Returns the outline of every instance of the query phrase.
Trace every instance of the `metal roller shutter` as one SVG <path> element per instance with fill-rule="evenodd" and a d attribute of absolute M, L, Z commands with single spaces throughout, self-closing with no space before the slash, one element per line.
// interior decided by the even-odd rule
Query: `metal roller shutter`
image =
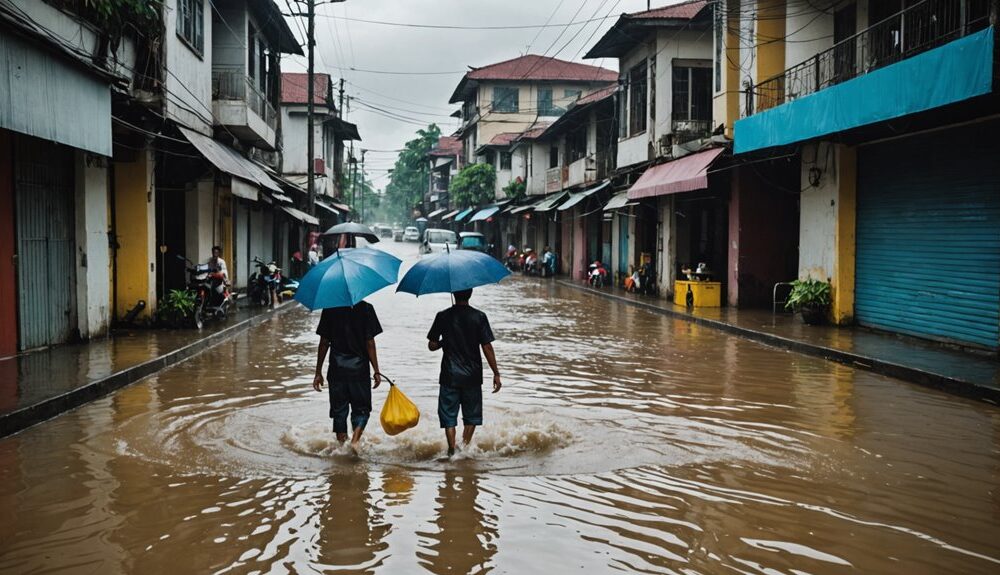
<path fill-rule="evenodd" d="M 856 283 L 856 319 L 861 324 L 897 332 L 995 349 L 1000 345 L 1000 161 L 1000 147 L 993 136 L 998 125 L 982 125 L 940 132 L 863 147 L 859 152 L 858 181 Z"/>

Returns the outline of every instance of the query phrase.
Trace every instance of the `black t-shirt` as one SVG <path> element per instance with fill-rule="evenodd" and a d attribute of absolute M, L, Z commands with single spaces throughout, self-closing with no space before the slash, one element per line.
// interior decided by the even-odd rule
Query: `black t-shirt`
<path fill-rule="evenodd" d="M 482 374 L 483 370 L 480 346 L 494 341 L 494 337 L 486 315 L 482 312 L 467 305 L 457 305 L 438 313 L 427 336 L 430 341 L 441 341 L 443 350 L 440 378 L 440 385 L 461 386 L 483 385 Z"/>
<path fill-rule="evenodd" d="M 352 307 L 324 308 L 316 333 L 330 341 L 330 359 L 328 379 L 370 379 L 370 364 L 366 341 L 383 332 L 373 306 L 365 302 L 361 302 Z"/>

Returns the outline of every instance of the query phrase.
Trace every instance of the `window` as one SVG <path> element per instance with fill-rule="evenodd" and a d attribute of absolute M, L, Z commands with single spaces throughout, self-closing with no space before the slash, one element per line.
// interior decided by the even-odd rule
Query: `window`
<path fill-rule="evenodd" d="M 627 93 L 626 91 L 619 91 L 616 95 L 615 102 L 616 100 L 618 119 L 618 138 L 623 139 L 628 137 L 628 117 L 627 110 L 628 110 L 626 97 Z"/>
<path fill-rule="evenodd" d="M 554 116 L 558 114 L 554 105 L 553 104 L 553 93 L 551 88 L 539 88 L 538 90 L 537 101 L 538 115 L 543 116 Z"/>
<path fill-rule="evenodd" d="M 494 87 L 491 109 L 493 112 L 510 113 L 516 113 L 519 109 L 519 90 L 515 87 Z"/>
<path fill-rule="evenodd" d="M 711 118 L 711 94 L 710 90 L 711 74 L 711 69 L 706 67 L 687 67 L 674 65 L 672 75 L 672 121 L 700 121 L 709 122 Z"/>
<path fill-rule="evenodd" d="M 578 127 L 567 134 L 567 139 L 566 143 L 567 149 L 567 164 L 572 163 L 586 156 L 587 140 L 587 125 L 585 124 Z"/>
<path fill-rule="evenodd" d="M 248 76 L 252 81 L 257 77 L 256 73 L 257 51 L 257 44 L 256 31 L 251 23 L 248 27 L 247 45 L 248 49 L 248 64 L 247 66 Z"/>
<path fill-rule="evenodd" d="M 178 0 L 177 23 L 177 34 L 183 38 L 190 46 L 200 53 L 204 50 L 204 24 L 203 20 L 204 16 L 204 0 Z"/>
<path fill-rule="evenodd" d="M 646 63 L 644 60 L 641 64 L 631 69 L 629 73 L 629 136 L 635 135 L 645 130 L 647 125 L 647 72 Z"/>
<path fill-rule="evenodd" d="M 500 156 L 500 170 L 511 170 L 512 164 L 512 156 L 510 152 L 506 151 L 501 151 Z"/>
<path fill-rule="evenodd" d="M 558 146 L 554 145 L 550 147 L 550 158 L 549 165 L 550 169 L 555 168 L 559 166 L 559 150 Z"/>
<path fill-rule="evenodd" d="M 487 150 L 485 153 L 485 163 L 495 167 L 495 152 L 492 150 Z"/>
<path fill-rule="evenodd" d="M 717 3 L 714 7 L 714 73 L 715 92 L 722 92 L 722 87 L 723 45 L 723 34 L 725 23 L 725 7 Z"/>
<path fill-rule="evenodd" d="M 564 89 L 564 98 L 571 101 L 574 101 L 580 97 L 582 93 L 582 90 L 576 89 Z"/>

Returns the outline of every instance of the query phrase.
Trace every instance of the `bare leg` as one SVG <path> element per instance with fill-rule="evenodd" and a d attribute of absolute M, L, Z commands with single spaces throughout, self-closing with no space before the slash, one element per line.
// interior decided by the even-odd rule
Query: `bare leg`
<path fill-rule="evenodd" d="M 448 447 L 448 453 L 449 457 L 454 455 L 456 447 L 456 427 L 450 427 L 445 429 L 446 436 Z"/>
<path fill-rule="evenodd" d="M 475 425 L 465 425 L 463 429 L 463 443 L 466 447 L 470 444 L 476 427 Z"/>
<path fill-rule="evenodd" d="M 358 452 L 361 438 L 364 428 L 362 427 L 357 427 L 353 429 L 351 441 L 351 448 L 356 452 Z"/>
<path fill-rule="evenodd" d="M 338 442 L 342 444 L 345 443 L 348 437 L 347 433 L 336 433 L 336 437 Z"/>

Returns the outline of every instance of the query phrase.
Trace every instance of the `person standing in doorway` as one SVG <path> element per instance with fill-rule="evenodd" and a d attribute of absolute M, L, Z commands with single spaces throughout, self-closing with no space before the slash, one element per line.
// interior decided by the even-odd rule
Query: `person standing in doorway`
<path fill-rule="evenodd" d="M 483 377 L 482 355 L 486 359 L 493 373 L 493 393 L 499 392 L 502 384 L 492 344 L 494 337 L 486 314 L 470 306 L 472 289 L 453 292 L 455 303 L 451 308 L 438 313 L 428 334 L 428 348 L 432 351 L 444 349 L 439 379 L 438 413 L 441 427 L 445 429 L 449 458 L 456 453 L 456 431 L 458 414 L 461 409 L 464 426 L 463 431 L 463 446 L 469 446 L 476 428 L 483 423 L 482 393 Z"/>
<path fill-rule="evenodd" d="M 348 438 L 348 417 L 350 413 L 351 435 L 351 448 L 358 453 L 361 437 L 372 411 L 372 389 L 378 388 L 381 382 L 376 346 L 374 338 L 383 331 L 373 306 L 363 301 L 351 307 L 324 308 L 316 334 L 320 336 L 313 387 L 317 391 L 322 391 L 324 381 L 322 369 L 329 350 L 330 360 L 327 374 L 330 402 L 330 416 L 333 421 L 333 431 L 342 445 Z M 369 388 L 374 370 L 374 384 Z"/>

